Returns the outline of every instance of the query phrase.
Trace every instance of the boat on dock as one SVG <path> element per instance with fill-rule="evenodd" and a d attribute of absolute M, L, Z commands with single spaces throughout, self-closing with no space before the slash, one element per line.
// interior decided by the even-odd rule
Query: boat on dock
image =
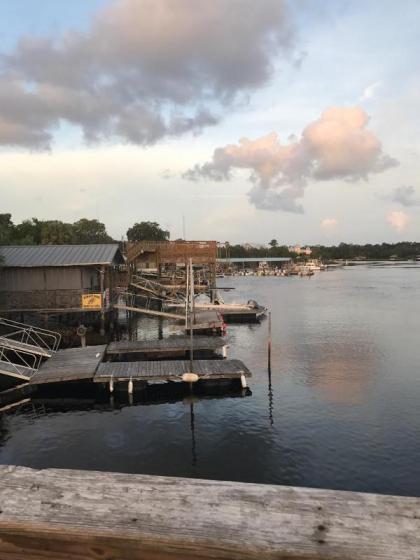
<path fill-rule="evenodd" d="M 232 303 L 195 303 L 193 308 L 197 311 L 215 311 L 221 315 L 226 323 L 245 322 L 257 322 L 266 314 L 267 308 L 258 304 L 258 303 L 253 300 L 249 300 L 246 304 Z M 166 306 L 170 309 L 183 308 L 184 304 L 174 304 Z"/>

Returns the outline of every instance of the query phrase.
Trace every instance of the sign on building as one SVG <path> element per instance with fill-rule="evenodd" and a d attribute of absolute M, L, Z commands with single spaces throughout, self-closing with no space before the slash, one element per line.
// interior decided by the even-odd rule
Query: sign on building
<path fill-rule="evenodd" d="M 101 309 L 102 305 L 102 301 L 101 294 L 99 293 L 90 293 L 88 294 L 82 294 L 82 308 L 85 309 Z"/>

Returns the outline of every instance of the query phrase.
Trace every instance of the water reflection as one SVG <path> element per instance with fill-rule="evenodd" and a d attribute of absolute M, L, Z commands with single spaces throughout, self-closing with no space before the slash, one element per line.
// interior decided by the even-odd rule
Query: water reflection
<path fill-rule="evenodd" d="M 212 387 L 204 395 L 196 385 L 192 396 L 180 387 L 155 387 L 134 395 L 131 407 L 126 393 L 95 395 L 66 395 L 66 401 L 47 394 L 34 401 L 34 408 L 24 408 L 0 417 L 0 462 L 40 467 L 78 468 L 296 485 L 403 494 L 420 495 L 420 417 L 418 410 L 420 399 L 419 364 L 420 269 L 384 268 L 360 266 L 316 275 L 308 282 L 293 278 L 228 278 L 220 280 L 238 289 L 225 295 L 225 301 L 245 301 L 251 297 L 272 310 L 272 368 L 267 370 L 267 322 L 251 325 L 228 325 L 229 357 L 242 359 L 254 375 L 249 381 L 253 393 L 244 398 L 240 387 Z M 155 319 L 138 319 L 130 336 L 154 338 L 171 333 L 171 327 Z"/>

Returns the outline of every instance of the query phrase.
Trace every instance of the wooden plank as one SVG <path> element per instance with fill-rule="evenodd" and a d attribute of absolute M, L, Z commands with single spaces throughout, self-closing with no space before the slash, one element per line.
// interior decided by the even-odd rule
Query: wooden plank
<path fill-rule="evenodd" d="M 53 351 L 43 347 L 30 344 L 15 340 L 11 338 L 0 336 L 0 346 L 12 350 L 17 351 L 21 351 L 25 353 L 29 353 L 37 355 L 44 357 L 51 357 Z"/>
<path fill-rule="evenodd" d="M 416 498 L 267 485 L 115 473 L 50 469 L 42 471 L 19 467 L 0 466 L 0 559 L 5 560 L 95 560 L 103 559 L 134 560 L 191 560 L 195 559 L 252 560 L 416 560 L 420 554 L 420 499 Z"/>
<path fill-rule="evenodd" d="M 112 378 L 115 380 L 126 380 L 132 378 L 136 380 L 180 380 L 184 373 L 190 372 L 190 364 L 188 360 L 164 360 L 162 361 L 124 362 L 104 362 L 99 365 L 94 378 L 94 382 L 106 382 Z M 193 372 L 197 374 L 201 379 L 229 379 L 240 378 L 243 373 L 247 377 L 251 377 L 251 374 L 247 367 L 239 360 L 194 360 Z"/>
<path fill-rule="evenodd" d="M 106 349 L 106 345 L 99 345 L 97 346 L 91 346 L 61 350 L 55 353 L 49 360 L 45 362 L 35 374 L 31 378 L 30 383 L 37 385 L 45 383 L 49 383 L 65 381 L 81 380 L 92 379 L 100 363 L 103 359 Z"/>
<path fill-rule="evenodd" d="M 107 355 L 137 353 L 158 353 L 171 352 L 180 350 L 189 351 L 191 343 L 189 336 L 171 336 L 165 339 L 157 340 L 117 341 L 109 344 L 106 350 Z M 224 346 L 226 342 L 222 337 L 207 337 L 203 336 L 194 339 L 194 350 L 215 350 Z"/>
<path fill-rule="evenodd" d="M 28 381 L 35 370 L 18 364 L 13 364 L 6 361 L 0 360 L 0 374 L 5 375 L 19 379 L 23 380 Z"/>
<path fill-rule="evenodd" d="M 181 320 L 185 320 L 184 316 L 179 314 L 172 313 L 153 310 L 139 307 L 127 306 L 123 304 L 115 304 L 112 306 L 116 309 L 130 311 L 137 313 L 149 315 L 154 316 L 159 316 L 172 319 Z"/>

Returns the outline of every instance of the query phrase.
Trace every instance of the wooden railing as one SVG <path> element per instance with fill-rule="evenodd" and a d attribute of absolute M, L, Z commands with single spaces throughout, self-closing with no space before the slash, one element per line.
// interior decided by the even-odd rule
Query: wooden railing
<path fill-rule="evenodd" d="M 33 470 L 28 468 L 0 466 L 0 560 L 117 560 L 221 559 L 382 560 L 414 560 L 420 557 L 420 498 L 413 498 L 278 486 L 114 473 L 64 470 Z"/>

